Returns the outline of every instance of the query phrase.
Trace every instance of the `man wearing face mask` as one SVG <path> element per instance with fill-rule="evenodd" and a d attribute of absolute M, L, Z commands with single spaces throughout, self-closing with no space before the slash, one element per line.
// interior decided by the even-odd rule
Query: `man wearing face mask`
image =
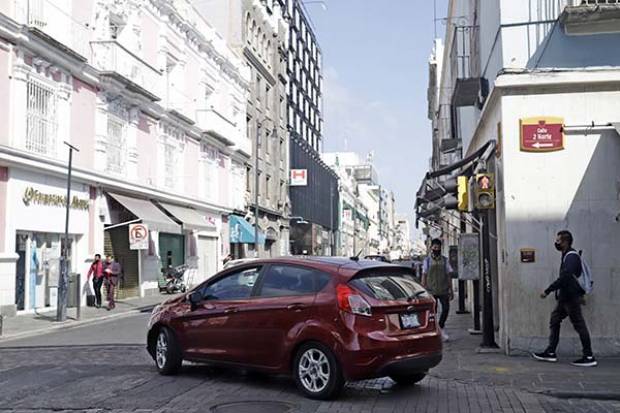
<path fill-rule="evenodd" d="M 555 292 L 557 304 L 551 315 L 549 344 L 546 350 L 540 353 L 533 353 L 533 357 L 540 361 L 557 362 L 556 350 L 559 340 L 561 323 L 568 316 L 580 338 L 583 350 L 583 357 L 573 362 L 574 366 L 591 367 L 596 366 L 597 362 L 592 353 L 590 336 L 581 308 L 584 291 L 577 280 L 582 274 L 582 265 L 580 255 L 572 248 L 573 238 L 569 231 L 561 231 L 556 235 L 555 248 L 562 253 L 559 278 L 555 281 L 541 294 L 541 298 L 546 298 L 551 292 Z"/>
<path fill-rule="evenodd" d="M 450 301 L 454 298 L 452 289 L 451 276 L 453 270 L 447 258 L 441 255 L 442 241 L 434 238 L 431 242 L 431 254 L 424 259 L 422 269 L 422 284 L 435 298 L 441 305 L 441 313 L 439 321 L 439 325 L 442 330 L 442 340 L 447 341 L 450 337 L 443 331 L 449 313 L 450 305 Z"/>

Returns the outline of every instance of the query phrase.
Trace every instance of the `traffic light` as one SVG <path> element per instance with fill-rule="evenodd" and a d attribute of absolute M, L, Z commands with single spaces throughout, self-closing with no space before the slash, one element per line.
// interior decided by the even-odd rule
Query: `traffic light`
<path fill-rule="evenodd" d="M 469 180 L 467 176 L 460 176 L 457 178 L 458 186 L 458 191 L 457 196 L 458 202 L 457 209 L 460 211 L 468 211 L 469 207 Z"/>
<path fill-rule="evenodd" d="M 480 210 L 487 209 L 491 209 L 495 208 L 495 179 L 494 174 L 484 173 L 480 173 L 475 176 L 474 188 L 475 196 L 475 207 Z"/>

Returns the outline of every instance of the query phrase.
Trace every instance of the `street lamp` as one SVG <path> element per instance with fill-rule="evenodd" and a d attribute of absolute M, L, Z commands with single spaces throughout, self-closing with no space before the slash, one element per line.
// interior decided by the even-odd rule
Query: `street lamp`
<path fill-rule="evenodd" d="M 79 152 L 79 149 L 64 141 L 64 143 L 69 149 L 67 185 L 66 208 L 64 242 L 64 246 L 62 250 L 62 266 L 58 284 L 57 305 L 57 321 L 65 321 L 66 319 L 68 292 L 68 267 L 67 263 L 68 259 L 69 235 L 68 236 L 69 228 L 70 206 L 71 202 L 70 198 L 71 190 L 72 163 L 73 153 L 74 150 Z"/>

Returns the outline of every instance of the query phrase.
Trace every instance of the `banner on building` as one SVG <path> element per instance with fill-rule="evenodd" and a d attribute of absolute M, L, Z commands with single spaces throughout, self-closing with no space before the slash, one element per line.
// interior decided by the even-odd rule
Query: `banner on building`
<path fill-rule="evenodd" d="M 129 242 L 131 250 L 145 250 L 149 248 L 149 234 L 147 225 L 143 224 L 129 224 Z"/>
<path fill-rule="evenodd" d="M 479 234 L 471 233 L 459 235 L 458 252 L 458 278 L 461 280 L 480 280 L 480 249 Z"/>
<path fill-rule="evenodd" d="M 307 169 L 291 169 L 290 172 L 290 186 L 307 186 Z"/>

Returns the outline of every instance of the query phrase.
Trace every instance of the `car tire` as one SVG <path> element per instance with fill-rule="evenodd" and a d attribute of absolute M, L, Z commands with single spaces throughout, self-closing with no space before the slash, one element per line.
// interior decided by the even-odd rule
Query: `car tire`
<path fill-rule="evenodd" d="M 163 327 L 160 330 L 156 338 L 154 353 L 154 359 L 158 372 L 163 375 L 174 375 L 180 370 L 182 363 L 182 358 L 180 348 L 174 335 L 170 329 Z"/>
<path fill-rule="evenodd" d="M 400 385 L 406 386 L 409 385 L 414 385 L 422 380 L 426 377 L 426 373 L 413 373 L 409 374 L 405 374 L 391 375 L 389 377 L 395 382 Z"/>
<path fill-rule="evenodd" d="M 313 342 L 309 342 L 300 347 L 295 356 L 293 368 L 294 376 L 297 386 L 304 394 L 308 398 L 320 400 L 327 400 L 335 398 L 343 389 L 345 382 L 341 366 L 332 351 L 327 347 L 319 343 Z"/>

